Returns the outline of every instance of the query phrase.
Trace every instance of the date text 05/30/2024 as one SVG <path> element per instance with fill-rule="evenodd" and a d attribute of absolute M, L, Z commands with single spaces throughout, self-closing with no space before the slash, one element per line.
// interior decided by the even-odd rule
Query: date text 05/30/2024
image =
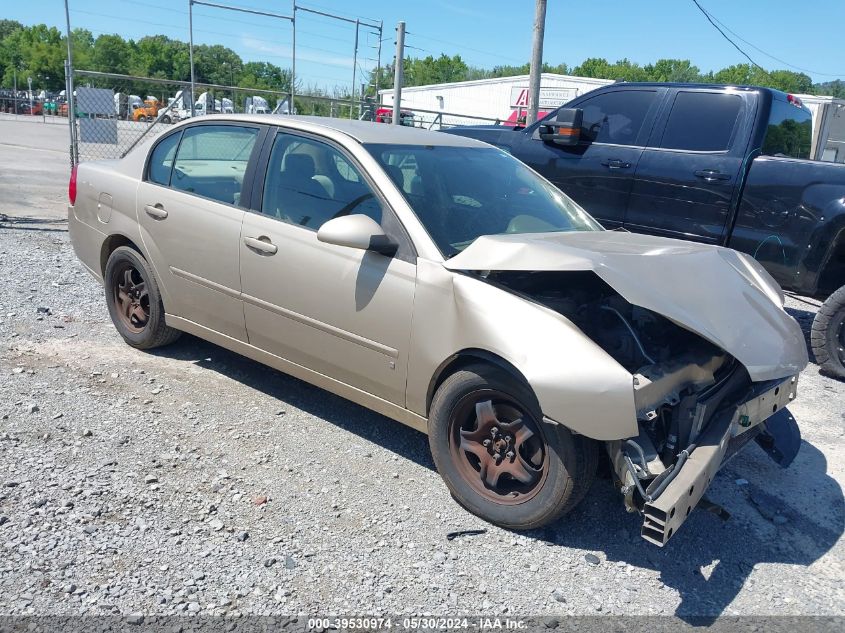
<path fill-rule="evenodd" d="M 307 627 L 309 631 L 344 630 L 364 630 L 368 631 L 389 630 L 429 630 L 433 631 L 454 630 L 521 630 L 527 628 L 527 624 L 523 620 L 511 618 L 487 617 L 404 617 L 398 618 L 361 616 L 363 617 L 341 617 L 309 618 Z"/>

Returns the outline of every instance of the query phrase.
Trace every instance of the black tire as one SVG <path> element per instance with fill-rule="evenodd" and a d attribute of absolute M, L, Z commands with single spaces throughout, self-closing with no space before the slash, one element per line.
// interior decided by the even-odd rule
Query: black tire
<path fill-rule="evenodd" d="M 161 118 L 161 122 L 164 124 L 170 124 L 172 121 L 170 117 L 166 115 Z"/>
<path fill-rule="evenodd" d="M 106 300 L 110 316 L 116 329 L 129 345 L 138 349 L 151 349 L 170 344 L 180 337 L 181 332 L 165 324 L 165 312 L 155 277 L 147 261 L 133 247 L 121 246 L 114 250 L 107 261 L 104 277 L 104 285 Z M 131 316 L 123 307 L 133 304 Z M 127 282 L 134 285 L 127 291 Z"/>
<path fill-rule="evenodd" d="M 468 511 L 496 525 L 515 530 L 533 529 L 551 523 L 575 507 L 587 493 L 595 477 L 598 458 L 598 442 L 572 433 L 561 425 L 544 422 L 536 397 L 528 386 L 508 373 L 494 366 L 479 364 L 460 369 L 445 380 L 438 389 L 432 401 L 429 419 L 429 443 L 437 469 L 455 499 Z M 544 445 L 543 454 L 542 479 L 520 499 L 519 493 L 511 491 L 500 495 L 499 484 L 492 489 L 481 474 L 476 472 L 477 482 L 472 479 L 470 466 L 478 459 L 476 453 L 462 450 L 464 433 L 476 433 L 464 426 L 457 437 L 454 431 L 468 402 L 475 400 L 480 403 L 489 399 L 495 407 L 498 426 L 501 408 L 522 410 L 522 420 L 528 420 Z M 521 485 L 510 476 L 504 476 L 505 485 Z M 467 424 L 481 426 L 479 417 Z"/>
<path fill-rule="evenodd" d="M 820 308 L 812 324 L 811 337 L 811 346 L 816 360 L 822 373 L 841 379 L 845 379 L 845 332 L 845 285 L 829 296 Z"/>

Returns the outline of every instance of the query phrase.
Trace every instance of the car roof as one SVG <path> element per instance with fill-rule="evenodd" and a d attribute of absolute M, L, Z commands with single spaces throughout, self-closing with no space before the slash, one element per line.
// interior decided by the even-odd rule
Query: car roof
<path fill-rule="evenodd" d="M 314 116 L 257 114 L 216 114 L 200 117 L 203 122 L 222 121 L 244 121 L 275 125 L 307 131 L 317 127 L 342 133 L 364 144 L 415 145 L 473 147 L 489 147 L 487 144 L 473 139 L 420 128 L 365 121 Z M 196 122 L 198 119 L 193 118 L 187 120 Z"/>

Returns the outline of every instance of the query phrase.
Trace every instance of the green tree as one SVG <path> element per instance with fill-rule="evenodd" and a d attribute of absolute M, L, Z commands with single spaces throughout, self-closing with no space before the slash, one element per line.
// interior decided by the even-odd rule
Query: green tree
<path fill-rule="evenodd" d="M 94 52 L 94 40 L 92 32 L 86 29 L 76 28 L 71 33 L 71 39 L 74 67 L 82 69 L 90 69 L 92 66 L 92 60 Z M 61 38 L 65 41 L 65 38 Z"/>
<path fill-rule="evenodd" d="M 648 76 L 650 81 L 663 82 L 696 82 L 701 80 L 701 74 L 699 68 L 693 65 L 689 60 L 669 59 L 661 59 L 652 64 L 645 65 L 644 69 Z"/>
<path fill-rule="evenodd" d="M 128 74 L 134 53 L 134 48 L 131 42 L 127 42 L 118 34 L 101 34 L 94 42 L 92 60 L 92 70 L 111 73 Z"/>
<path fill-rule="evenodd" d="M 737 85 L 748 85 L 752 82 L 753 72 L 753 67 L 749 64 L 736 64 L 720 70 L 712 75 L 713 83 Z"/>
<path fill-rule="evenodd" d="M 787 92 L 805 94 L 812 92 L 813 86 L 812 80 L 807 74 L 786 70 L 776 70 L 768 73 L 769 79 L 767 86 Z"/>
<path fill-rule="evenodd" d="M 24 28 L 24 25 L 17 21 L 13 20 L 4 19 L 0 19 L 0 42 L 13 32 Z"/>
<path fill-rule="evenodd" d="M 288 69 L 284 69 L 274 64 L 266 62 L 248 62 L 242 65 L 241 73 L 237 81 L 237 86 L 241 87 L 274 90 L 282 92 L 288 92 L 290 88 L 291 73 Z"/>
<path fill-rule="evenodd" d="M 13 71 L 16 67 L 19 85 L 25 85 L 26 77 L 32 77 L 34 88 L 45 88 L 51 90 L 61 89 L 64 85 L 64 41 L 59 31 L 55 28 L 41 24 L 11 31 L 0 43 L 0 59 L 5 59 L 4 86 L 12 86 Z"/>
<path fill-rule="evenodd" d="M 425 85 L 463 81 L 466 77 L 469 68 L 459 55 L 450 57 L 442 53 L 437 59 L 430 55 L 424 58 L 409 58 L 405 60 L 405 85 L 410 86 Z"/>
<path fill-rule="evenodd" d="M 612 65 L 604 58 L 589 58 L 584 60 L 581 64 L 573 69 L 573 75 L 585 77 L 611 79 L 612 77 Z"/>

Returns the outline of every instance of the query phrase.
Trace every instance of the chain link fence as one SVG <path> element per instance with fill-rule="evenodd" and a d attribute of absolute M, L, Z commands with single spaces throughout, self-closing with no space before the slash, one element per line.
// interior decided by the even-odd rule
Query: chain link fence
<path fill-rule="evenodd" d="M 76 127 L 76 155 L 79 162 L 121 158 L 142 141 L 163 133 L 174 123 L 193 117 L 238 113 L 259 114 L 291 114 L 290 94 L 286 92 L 201 83 L 194 84 L 193 99 L 190 82 L 80 70 L 73 70 L 76 100 L 73 123 Z M 322 96 L 296 95 L 293 111 L 298 114 L 333 117 L 358 118 L 365 109 L 359 102 Z M 66 104 L 58 116 L 67 116 Z"/>
<path fill-rule="evenodd" d="M 75 91 L 74 112 L 70 118 L 75 132 L 70 160 L 80 162 L 121 158 L 143 141 L 159 135 L 175 123 L 193 117 L 238 113 L 259 114 L 295 114 L 358 119 L 389 123 L 393 115 L 388 107 L 369 101 L 361 102 L 323 96 L 296 94 L 294 109 L 290 104 L 290 93 L 212 84 L 196 83 L 192 92 L 190 82 L 80 70 L 73 70 Z M 437 130 L 459 125 L 500 124 L 499 119 L 402 107 L 401 124 Z M 55 119 L 68 120 L 68 106 L 65 100 L 55 109 Z"/>

